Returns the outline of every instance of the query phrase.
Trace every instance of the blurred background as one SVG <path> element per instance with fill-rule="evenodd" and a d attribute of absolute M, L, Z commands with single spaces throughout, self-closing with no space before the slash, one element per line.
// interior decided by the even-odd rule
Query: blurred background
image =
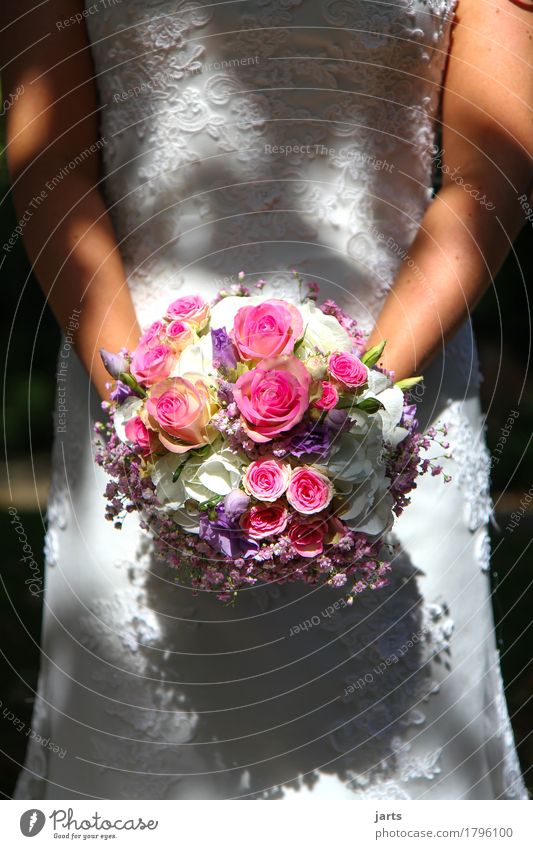
<path fill-rule="evenodd" d="M 40 600 L 28 591 L 18 538 L 10 524 L 9 506 L 16 507 L 36 560 L 43 567 L 42 553 L 51 446 L 55 364 L 60 334 L 30 268 L 20 239 L 9 255 L 0 250 L 0 268 L 2 307 L 0 312 L 4 382 L 3 434 L 5 441 L 0 492 L 2 555 L 0 611 L 0 794 L 9 798 L 24 754 L 25 738 L 3 714 L 11 711 L 29 727 L 39 659 Z M 529 788 L 533 792 L 533 664 L 531 660 L 531 541 L 533 534 L 533 498 L 524 501 L 533 484 L 533 393 L 528 368 L 531 346 L 531 312 L 527 289 L 533 273 L 533 226 L 524 227 L 503 269 L 473 317 L 483 373 L 482 400 L 486 415 L 488 446 L 492 453 L 513 410 L 519 412 L 495 466 L 492 481 L 496 523 L 492 530 L 493 554 L 493 598 L 507 697 L 521 762 Z M 0 246 L 16 226 L 5 162 L 3 117 L 0 122 Z M 513 533 L 504 530 L 514 511 L 522 511 L 521 501 L 526 511 Z"/>

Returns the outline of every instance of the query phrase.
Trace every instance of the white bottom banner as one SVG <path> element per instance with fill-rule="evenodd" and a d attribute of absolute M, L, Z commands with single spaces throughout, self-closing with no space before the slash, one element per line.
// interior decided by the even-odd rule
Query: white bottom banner
<path fill-rule="evenodd" d="M 354 801 L 349 809 L 346 802 L 298 800 L 297 793 L 292 799 L 300 804 L 271 804 L 268 811 L 259 812 L 256 807 L 267 802 L 227 801 L 163 801 L 159 800 L 115 801 L 38 801 L 32 806 L 27 801 L 5 801 L 1 843 L 7 848 L 28 846 L 28 840 L 35 837 L 35 849 L 69 843 L 131 847 L 166 847 L 184 845 L 250 847 L 254 849 L 272 849 L 273 838 L 283 847 L 292 845 L 329 846 L 347 841 L 347 846 L 407 847 L 411 849 L 442 846 L 508 847 L 512 849 L 532 849 L 533 839 L 530 803 L 507 801 L 454 801 L 402 802 Z"/>

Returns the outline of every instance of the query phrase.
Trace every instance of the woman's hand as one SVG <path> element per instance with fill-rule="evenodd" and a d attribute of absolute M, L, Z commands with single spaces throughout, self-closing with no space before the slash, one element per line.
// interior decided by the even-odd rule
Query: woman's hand
<path fill-rule="evenodd" d="M 132 347 L 137 343 L 139 330 L 114 233 L 100 189 L 100 155 L 106 141 L 99 135 L 98 120 L 99 110 L 94 80 L 94 71 L 84 21 L 61 28 L 61 22 L 84 11 L 83 0 L 52 0 L 39 4 L 26 0 L 3 0 L 0 15 L 0 50 L 4 99 L 18 92 L 7 114 L 7 160 L 11 176 L 14 201 L 26 248 L 42 287 L 61 326 L 65 329 L 74 310 L 79 310 L 79 329 L 74 332 L 74 346 L 100 395 L 106 397 L 105 383 L 109 378 L 101 363 L 98 349 L 118 350 L 121 346 Z"/>
<path fill-rule="evenodd" d="M 463 323 L 497 273 L 526 219 L 519 198 L 530 195 L 533 181 L 533 68 L 531 62 L 533 15 L 506 0 L 459 0 L 443 94 L 442 187 L 428 208 L 370 338 L 369 346 L 387 338 L 382 364 L 395 372 L 397 379 L 420 373 L 428 362 Z"/>

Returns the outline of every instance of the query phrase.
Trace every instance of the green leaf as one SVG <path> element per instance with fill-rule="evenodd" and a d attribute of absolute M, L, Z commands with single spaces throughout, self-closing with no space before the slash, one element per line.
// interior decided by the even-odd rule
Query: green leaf
<path fill-rule="evenodd" d="M 184 467 L 184 463 L 180 463 L 176 469 L 173 474 L 172 481 L 174 483 L 177 481 Z"/>
<path fill-rule="evenodd" d="M 414 376 L 416 377 L 408 378 L 404 379 L 397 382 L 394 385 L 404 391 L 409 389 L 423 380 L 423 376 Z"/>
<path fill-rule="evenodd" d="M 296 353 L 301 346 L 303 344 L 306 330 L 308 325 L 306 325 L 302 333 L 302 334 L 298 340 L 295 344 L 293 350 L 294 354 L 297 354 Z"/>
<path fill-rule="evenodd" d="M 369 398 L 358 401 L 356 396 L 349 396 L 343 395 L 340 399 L 336 406 L 336 409 L 357 409 L 370 414 L 384 408 L 384 406 L 380 401 L 375 398 Z"/>
<path fill-rule="evenodd" d="M 356 396 L 347 396 L 345 395 L 340 397 L 336 405 L 336 409 L 348 409 L 352 408 L 356 406 Z"/>
<path fill-rule="evenodd" d="M 147 393 L 129 372 L 120 372 L 119 379 L 133 390 L 134 393 L 143 398 L 147 397 Z"/>
<path fill-rule="evenodd" d="M 224 500 L 224 496 L 217 495 L 208 500 L 198 504 L 198 510 L 201 512 L 206 512 L 217 505 Z"/>
<path fill-rule="evenodd" d="M 205 445 L 195 449 L 191 449 L 188 454 L 196 457 L 202 459 L 209 455 L 212 449 L 211 443 Z"/>
<path fill-rule="evenodd" d="M 385 347 L 387 341 L 386 339 L 374 346 L 368 350 L 362 355 L 361 360 L 366 366 L 370 368 L 376 364 L 379 360 Z"/>
<path fill-rule="evenodd" d="M 354 406 L 358 409 L 364 412 L 371 414 L 378 412 L 380 409 L 384 409 L 384 405 L 376 398 L 368 398 L 364 399 Z"/>

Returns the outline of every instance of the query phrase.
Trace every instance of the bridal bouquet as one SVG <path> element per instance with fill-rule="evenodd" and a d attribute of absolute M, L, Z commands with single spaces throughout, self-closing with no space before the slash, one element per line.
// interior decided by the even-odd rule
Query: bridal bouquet
<path fill-rule="evenodd" d="M 97 461 L 111 477 L 106 489 L 107 517 L 120 527 L 127 512 L 138 511 L 142 527 L 151 533 L 156 553 L 179 570 L 179 575 L 195 588 L 214 591 L 221 600 L 231 600 L 239 588 L 266 582 L 301 581 L 347 587 L 348 599 L 366 588 L 382 587 L 391 566 L 384 556 L 383 536 L 407 504 L 419 472 L 440 473 L 440 468 L 419 455 L 432 436 L 417 432 L 416 409 L 404 393 L 419 378 L 394 384 L 390 376 L 377 368 L 384 344 L 363 353 L 365 340 L 355 321 L 331 300 L 317 306 L 317 285 L 312 283 L 301 303 L 255 294 L 241 284 L 220 294 L 211 305 L 198 295 L 180 297 L 168 306 L 165 314 L 144 331 L 134 352 L 101 353 L 107 369 L 116 382 L 108 405 L 108 424 L 98 423 Z"/>

